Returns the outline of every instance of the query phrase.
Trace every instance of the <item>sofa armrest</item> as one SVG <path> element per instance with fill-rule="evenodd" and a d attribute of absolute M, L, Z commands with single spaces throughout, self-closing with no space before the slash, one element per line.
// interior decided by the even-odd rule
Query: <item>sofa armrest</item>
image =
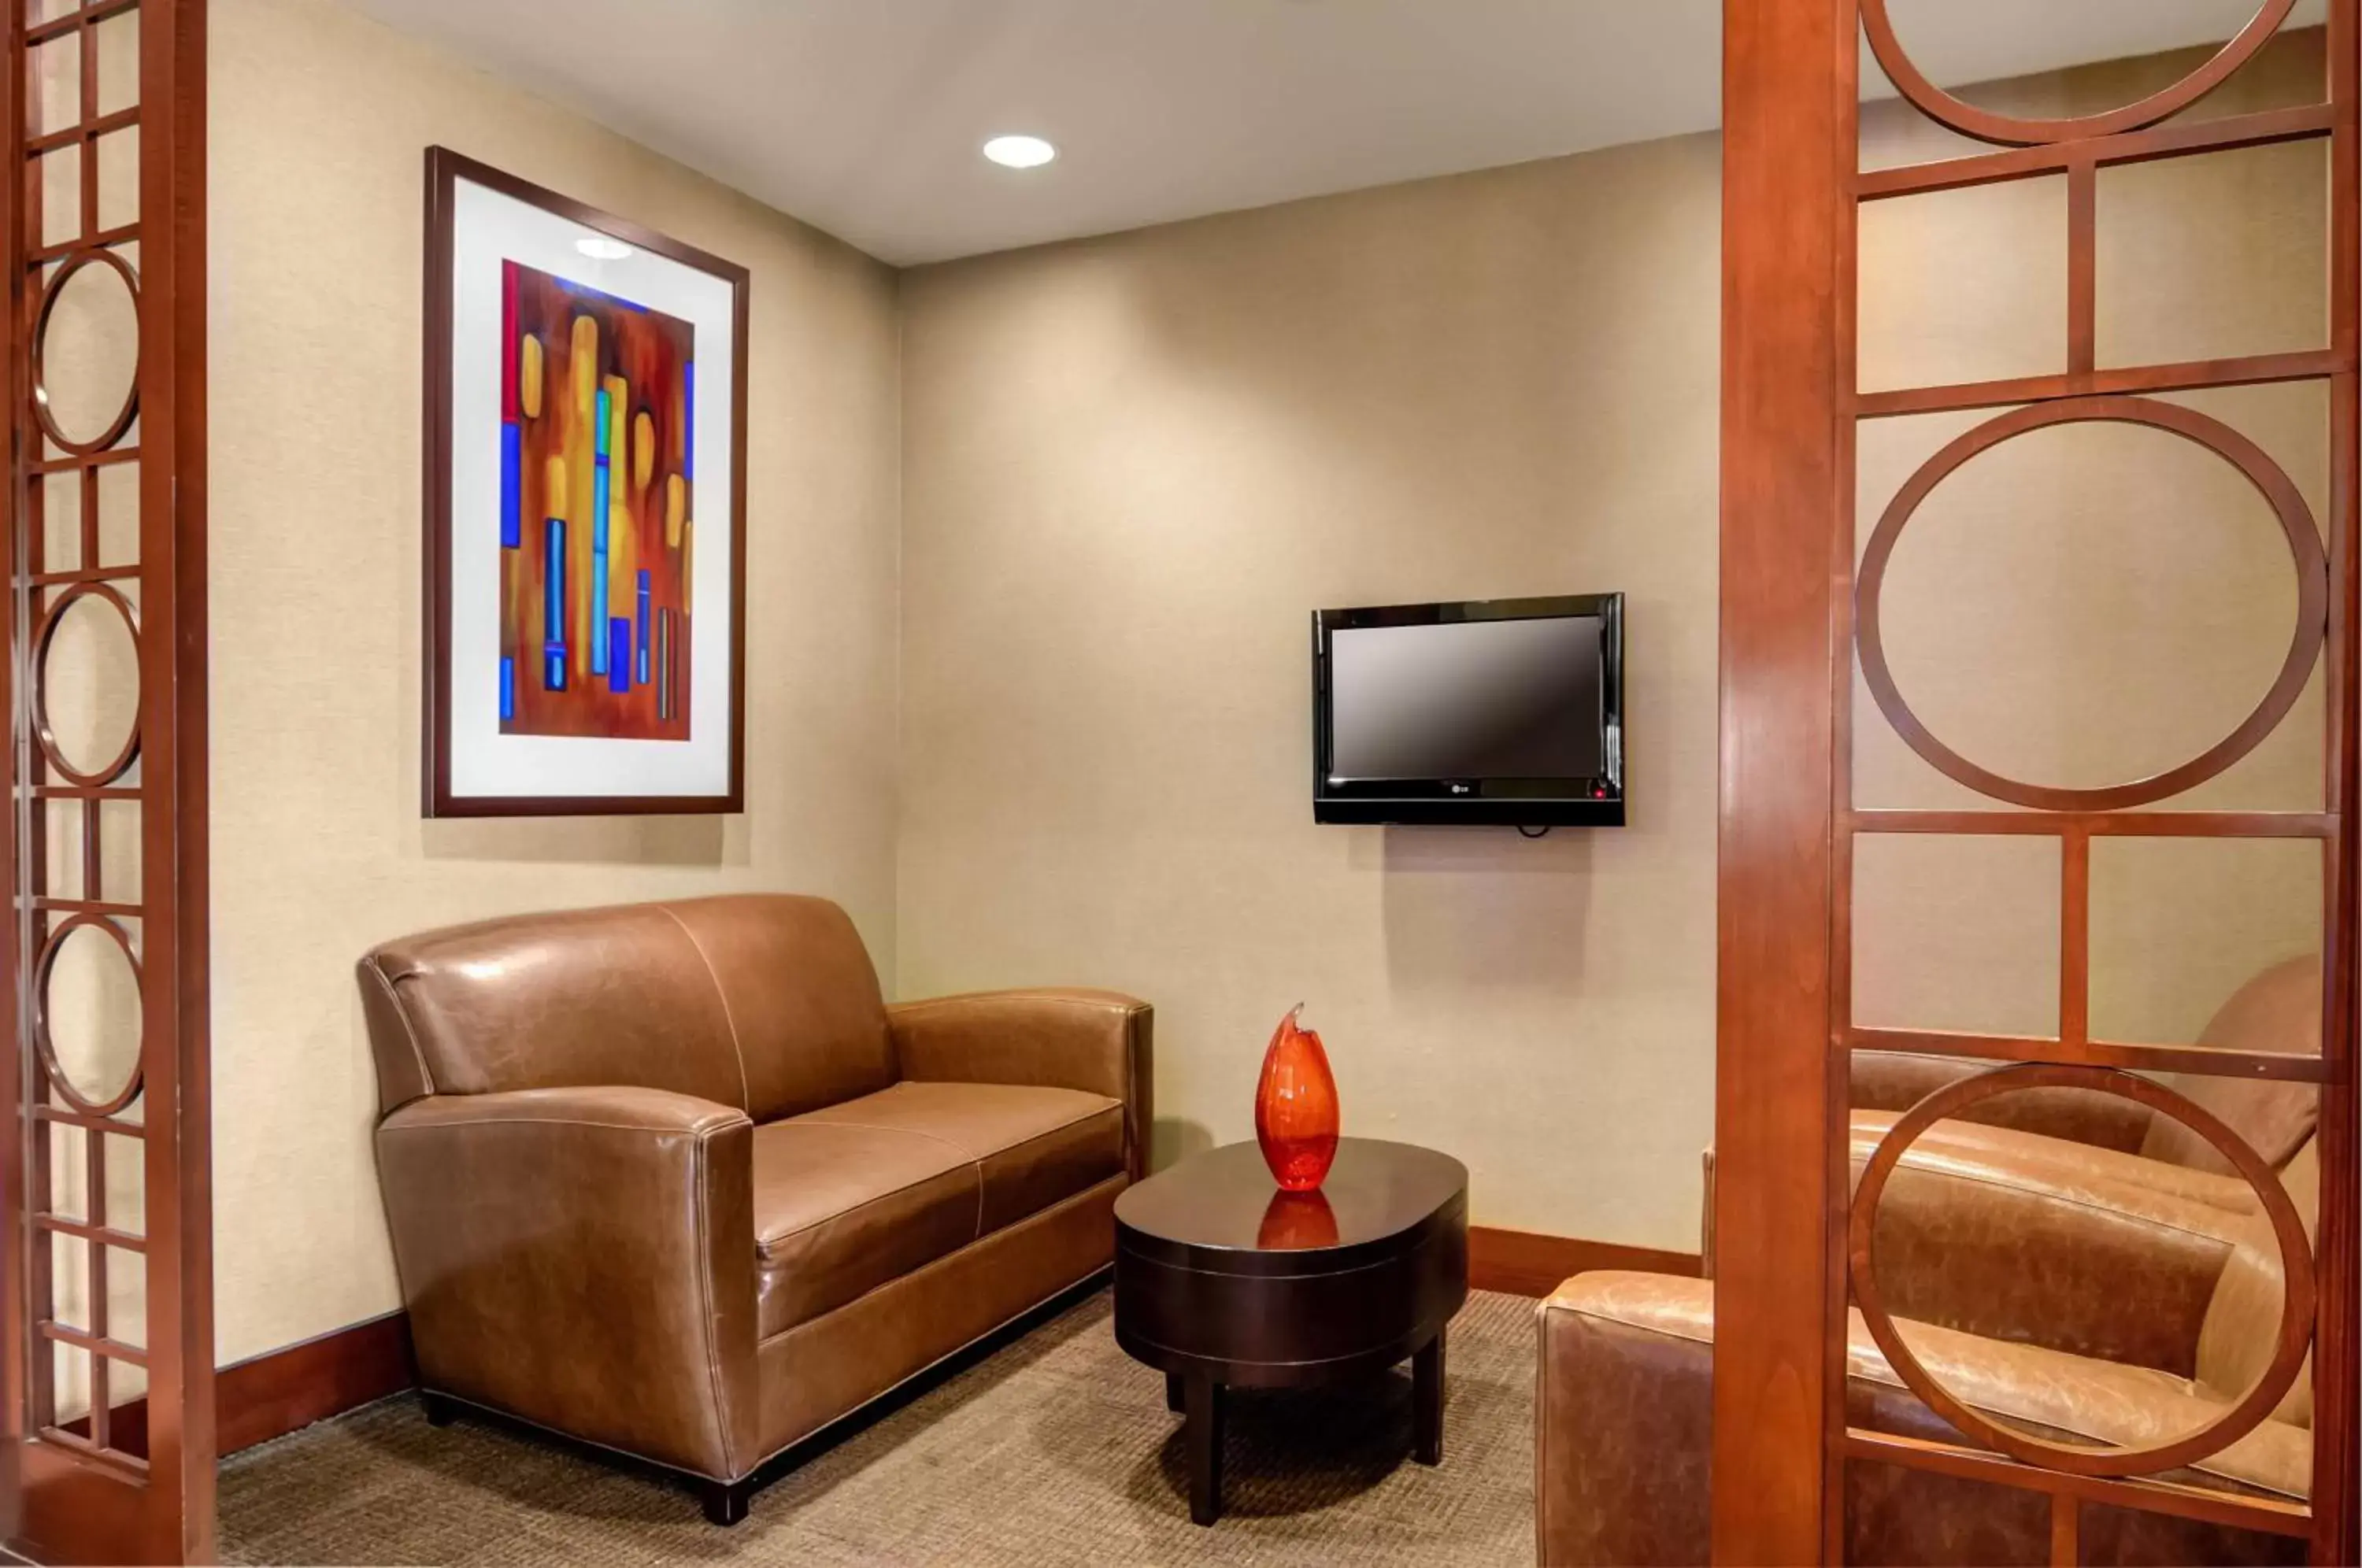
<path fill-rule="evenodd" d="M 1538 1309 L 1540 1346 L 1535 1402 L 1537 1562 L 1544 1568 L 1600 1564 L 1684 1564 L 1708 1562 L 1713 1329 L 1711 1286 L 1639 1274 L 1589 1274 L 1567 1282 Z M 1626 1311 L 1598 1309 L 1603 1303 L 1631 1308 Z"/>
<path fill-rule="evenodd" d="M 1957 1120 L 2003 1127 L 2129 1153 L 2140 1151 L 2153 1115 L 2148 1108 L 2117 1095 L 2074 1088 L 2040 1088 L 2006 1093 L 1965 1108 Z M 1853 1109 L 1904 1111 L 1952 1082 L 2002 1066 L 2002 1063 L 1917 1053 L 1856 1050 L 1850 1053 L 1850 1104 Z"/>
<path fill-rule="evenodd" d="M 890 1006 L 887 1010 L 902 1077 L 911 1080 L 995 1083 L 1064 1088 L 1098 1093 L 1124 1102 L 1127 1171 L 1136 1180 L 1146 1174 L 1153 1105 L 1153 1010 L 1147 1002 L 1117 992 L 1074 988 L 1043 988 L 966 994 Z"/>
<path fill-rule="evenodd" d="M 1537 1556 L 1544 1566 L 1705 1562 L 1711 1556 L 1709 1467 L 1714 1287 L 1705 1282 L 1608 1271 L 1566 1281 L 1540 1308 L 1537 1399 Z M 2220 1417 L 2223 1403 L 2166 1373 L 1969 1335 L 1898 1319 L 1897 1330 L 1935 1380 L 1984 1416 L 2054 1442 L 2107 1446 L 2148 1444 Z M 2048 1499 L 1894 1466 L 1865 1465 L 1849 1471 L 1842 1562 L 2041 1561 L 2051 1538 Z M 2297 1501 L 2312 1474 L 2312 1434 L 2284 1420 L 2268 1420 L 2239 1441 L 2160 1480 Z M 2220 1562 L 2249 1559 L 2256 1537 L 2200 1522 L 2087 1509 L 2084 1526 L 2086 1561 Z M 1849 1427 L 1925 1441 L 1959 1442 L 1959 1433 L 1905 1389 L 1855 1311 L 1849 1312 L 1844 1400 Z"/>
<path fill-rule="evenodd" d="M 756 1456 L 752 1124 L 740 1110 L 649 1088 L 572 1088 L 418 1099 L 382 1120 L 376 1137 L 381 1180 L 424 1386 L 720 1481 L 736 1479 Z"/>

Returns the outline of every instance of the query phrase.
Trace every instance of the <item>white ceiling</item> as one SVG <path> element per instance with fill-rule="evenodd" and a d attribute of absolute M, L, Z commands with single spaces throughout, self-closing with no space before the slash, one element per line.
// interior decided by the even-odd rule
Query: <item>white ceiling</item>
<path fill-rule="evenodd" d="M 1718 122 L 1720 0 L 360 0 L 365 8 L 897 264 L 913 264 L 1707 128 Z M 1897 27 L 1932 77 L 1956 84 L 2226 37 L 2257 6 L 2247 0 L 1893 0 Z M 1045 170 L 1015 173 L 982 161 L 979 143 L 1005 131 L 1048 136 L 1063 155 Z"/>

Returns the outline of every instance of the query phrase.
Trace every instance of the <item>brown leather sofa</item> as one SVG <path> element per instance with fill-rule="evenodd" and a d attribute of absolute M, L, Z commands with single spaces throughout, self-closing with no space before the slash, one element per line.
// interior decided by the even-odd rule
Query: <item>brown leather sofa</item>
<path fill-rule="evenodd" d="M 2121 1097 L 2074 1088 L 2041 1088 L 1995 1097 L 1932 1129 L 1915 1147 L 1960 1171 L 2025 1182 L 2070 1182 L 2092 1173 L 2240 1213 L 2257 1212 L 2252 1190 L 2209 1143 L 2179 1121 Z M 2272 966 L 2245 983 L 2213 1016 L 2196 1042 L 2206 1048 L 2317 1056 L 2320 1051 L 2322 967 L 2317 953 Z M 2286 1166 L 2312 1135 L 2319 1114 L 2317 1088 L 2301 1081 L 2169 1074 L 2168 1084 L 2224 1121 L 2274 1167 Z M 1949 1083 L 1992 1065 L 1938 1055 L 1858 1051 L 1850 1065 L 1851 1136 L 1857 1165 L 1910 1106 Z"/>
<path fill-rule="evenodd" d="M 1976 1103 L 1962 1119 L 1942 1121 L 1915 1141 L 1903 1166 L 2063 1194 L 2092 1176 L 2238 1214 L 2259 1212 L 2251 1190 L 2208 1142 L 2180 1122 L 2125 1098 L 2077 1088 L 2047 1088 L 2017 1091 Z M 2215 1014 L 2196 1042 L 2203 1047 L 2291 1055 L 2320 1054 L 2322 960 L 2316 953 L 2268 966 L 2243 985 Z M 2186 1074 L 2166 1076 L 2168 1084 L 2224 1121 L 2275 1167 L 2284 1167 L 2311 1138 L 2318 1120 L 2318 1092 L 2310 1084 L 2280 1079 L 2248 1080 Z M 1930 1093 L 1997 1064 L 1936 1055 L 1857 1051 L 1850 1061 L 1850 1161 L 1855 1176 L 1904 1111 Z M 1714 1155 L 1705 1152 L 1702 1244 L 1707 1275 L 1712 1275 Z"/>
<path fill-rule="evenodd" d="M 2087 1093 L 2044 1091 L 1989 1100 L 1992 1122 L 1938 1122 L 1896 1167 L 1878 1212 L 1879 1282 L 1907 1341 L 1938 1380 L 1975 1409 L 2054 1441 L 2148 1444 L 2202 1424 L 2251 1385 L 2271 1354 L 2280 1302 L 2279 1254 L 2251 1193 L 2203 1142 L 2126 1102 L 2123 1112 Z M 1537 1546 L 1543 1564 L 1693 1562 L 1707 1559 L 1712 1285 L 1703 1280 L 1593 1273 L 1566 1282 L 1540 1309 L 1537 1429 Z M 1848 1561 L 1892 1562 L 2040 1562 L 2048 1551 L 2047 1498 L 1874 1464 L 1848 1465 Z M 2319 1189 L 2313 1091 L 2306 1086 L 2193 1078 L 2177 1082 L 2271 1159 L 2310 1227 Z M 2302 1541 L 2094 1507 L 2083 1510 L 2084 1561 L 2245 1563 L 2301 1560 Z M 2301 1500 L 2310 1485 L 2312 1400 L 2309 1368 L 2268 1421 L 2232 1448 L 2168 1479 Z M 2307 958 L 2265 972 L 2231 999 L 2207 1031 L 2205 1043 L 2287 1052 L 2318 1051 L 2319 961 Z M 1848 1420 L 1859 1428 L 1952 1442 L 1960 1435 L 1904 1388 L 1854 1312 L 1848 1335 Z M 1983 1064 L 1922 1058 L 1857 1066 L 1855 1099 L 1885 1099 L 1854 1116 L 1854 1172 L 1905 1105 Z"/>
<path fill-rule="evenodd" d="M 429 1415 L 447 1419 L 454 1401 L 483 1407 L 692 1477 L 716 1522 L 734 1522 L 765 1463 L 932 1364 L 1090 1276 L 1111 1262 L 1115 1196 L 1144 1169 L 1151 1110 L 1151 1009 L 1101 990 L 1014 990 L 887 1006 L 859 935 L 841 909 L 820 899 L 752 895 L 525 916 L 426 933 L 380 945 L 358 967 L 381 1096 L 377 1146 L 383 1195 Z"/>

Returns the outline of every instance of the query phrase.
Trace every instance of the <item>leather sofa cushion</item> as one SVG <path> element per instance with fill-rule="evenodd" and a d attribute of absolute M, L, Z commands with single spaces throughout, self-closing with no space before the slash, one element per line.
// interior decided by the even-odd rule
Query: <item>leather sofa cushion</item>
<path fill-rule="evenodd" d="M 988 1233 L 1124 1170 L 1122 1102 L 1097 1093 L 1048 1087 L 944 1082 L 903 1082 L 880 1092 L 827 1108 L 802 1120 L 833 1125 L 863 1125 L 934 1140 L 955 1150 L 977 1166 L 981 1185 L 977 1234 Z"/>
<path fill-rule="evenodd" d="M 2149 1446 L 2191 1430 L 2221 1415 L 2224 1403 L 2186 1380 L 2163 1372 L 2078 1356 L 2031 1344 L 2012 1344 L 1899 1319 L 1896 1325 L 1929 1374 L 1963 1402 L 1990 1417 L 2100 1444 Z M 1707 1281 L 1604 1271 L 1566 1281 L 1543 1305 L 1542 1314 L 1573 1313 L 1671 1339 L 1711 1344 L 1714 1337 L 1713 1286 Z M 2251 1433 L 2191 1468 L 2245 1485 L 2301 1500 L 2310 1493 L 2312 1433 L 2282 1420 L 2267 1420 Z M 1900 1389 L 1902 1386 L 1856 1310 L 1849 1312 L 1848 1375 L 1850 1379 Z"/>
<path fill-rule="evenodd" d="M 819 1316 L 1015 1221 L 1123 1172 L 1122 1105 L 1105 1096 L 1054 1088 L 958 1083 L 902 1083 L 825 1109 L 759 1126 L 754 1132 L 754 1210 L 757 1256 L 758 1335 L 767 1338 Z"/>
<path fill-rule="evenodd" d="M 828 1311 L 966 1245 L 976 1238 L 980 1186 L 977 1166 L 957 1149 L 922 1135 L 860 1126 L 814 1125 L 799 1117 L 757 1127 L 752 1135 L 758 1337 L 767 1338 Z"/>
<path fill-rule="evenodd" d="M 886 1088 L 898 1077 L 883 1000 L 872 964 L 858 932 L 844 910 L 825 899 L 783 895 L 734 895 L 673 902 L 662 907 L 688 937 L 723 1002 L 744 1069 L 743 1104 L 756 1123 L 790 1116 Z"/>

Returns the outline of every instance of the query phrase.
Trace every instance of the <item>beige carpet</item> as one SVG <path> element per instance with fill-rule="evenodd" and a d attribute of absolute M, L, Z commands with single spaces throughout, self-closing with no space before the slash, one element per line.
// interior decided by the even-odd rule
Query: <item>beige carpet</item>
<path fill-rule="evenodd" d="M 1448 1361 L 1445 1463 L 1432 1470 L 1409 1461 L 1409 1370 L 1350 1389 L 1234 1395 L 1229 1419 L 1224 1518 L 1208 1530 L 1188 1522 L 1179 1418 L 1164 1409 L 1163 1378 L 1116 1348 L 1104 1290 L 757 1493 L 746 1521 L 727 1530 L 706 1526 L 689 1491 L 476 1419 L 431 1430 L 409 1397 L 386 1401 L 235 1456 L 221 1467 L 220 1541 L 226 1562 L 265 1563 L 630 1564 L 672 1562 L 1046 1565 L 1065 1563 L 1466 1564 L 1532 1562 L 1533 1303 L 1506 1295 L 1475 1295 L 1452 1327 Z"/>

